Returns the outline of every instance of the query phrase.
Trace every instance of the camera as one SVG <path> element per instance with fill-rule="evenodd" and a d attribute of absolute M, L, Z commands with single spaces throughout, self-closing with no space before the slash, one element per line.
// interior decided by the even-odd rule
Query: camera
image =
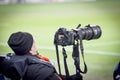
<path fill-rule="evenodd" d="M 56 32 L 54 36 L 54 42 L 56 50 L 56 54 L 57 60 L 58 65 L 59 75 L 61 75 L 62 79 L 65 80 L 83 80 L 83 78 L 81 74 L 81 73 L 85 73 L 83 74 L 87 73 L 87 66 L 84 59 L 84 48 L 82 42 L 84 40 L 88 40 L 97 39 L 101 37 L 102 33 L 101 29 L 99 25 L 91 25 L 89 24 L 84 27 L 85 28 L 80 28 L 81 24 L 80 23 L 77 27 L 77 28 L 69 30 L 68 30 L 65 28 L 59 28 Z M 71 45 L 73 46 L 72 57 L 74 61 L 75 69 L 76 67 L 76 74 L 72 75 L 69 74 L 69 70 L 67 64 L 67 56 L 65 48 L 65 46 L 69 46 L 67 45 Z M 64 66 L 66 75 L 64 79 L 64 75 L 61 74 L 60 58 L 59 57 L 59 49 L 58 45 L 62 46 L 62 50 L 64 61 Z M 84 69 L 82 70 L 81 71 L 80 64 L 80 58 L 79 49 L 80 49 L 83 60 Z"/>
<path fill-rule="evenodd" d="M 102 33 L 100 26 L 96 25 L 91 25 L 89 24 L 84 27 L 85 28 L 80 28 L 81 24 L 79 24 L 76 29 L 67 30 L 66 28 L 59 28 L 57 32 L 55 33 L 54 40 L 54 44 L 65 46 L 69 45 L 73 45 L 76 39 L 77 40 L 89 40 L 96 39 L 100 38 L 100 37 Z"/>

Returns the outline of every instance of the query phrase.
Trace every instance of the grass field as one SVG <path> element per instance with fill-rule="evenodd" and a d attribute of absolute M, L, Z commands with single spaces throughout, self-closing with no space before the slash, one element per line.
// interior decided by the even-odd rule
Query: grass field
<path fill-rule="evenodd" d="M 76 28 L 77 24 L 81 24 L 83 28 L 85 25 L 90 24 L 96 24 L 100 26 L 102 30 L 102 35 L 100 39 L 87 41 L 83 41 L 85 52 L 85 60 L 88 66 L 88 73 L 83 75 L 84 80 L 112 80 L 112 76 L 114 69 L 116 65 L 120 60 L 120 32 L 119 34 L 120 26 L 120 0 L 99 0 L 91 2 L 63 3 L 54 3 L 34 4 L 22 4 L 0 5 L 0 55 L 3 55 L 7 53 L 12 52 L 10 48 L 9 47 L 8 48 L 7 41 L 11 33 L 15 32 L 20 31 L 30 32 L 34 37 L 36 41 L 39 52 L 44 55 L 50 58 L 55 64 L 56 70 L 57 68 L 57 64 L 55 50 L 53 42 L 55 33 L 59 27 L 64 27 L 70 29 Z M 69 48 L 68 46 L 69 50 L 67 50 L 68 57 L 67 61 L 69 66 L 70 74 L 74 74 L 75 70 L 71 56 L 71 47 Z M 62 55 L 60 52 L 61 59 L 62 71 L 64 74 Z M 81 63 L 82 65 L 82 60 Z"/>

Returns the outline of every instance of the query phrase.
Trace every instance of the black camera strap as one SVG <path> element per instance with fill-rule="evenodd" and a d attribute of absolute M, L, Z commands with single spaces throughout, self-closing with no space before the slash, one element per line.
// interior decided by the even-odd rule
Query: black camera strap
<path fill-rule="evenodd" d="M 81 44 L 80 43 L 80 48 L 83 60 L 84 66 L 84 70 L 83 72 L 80 68 L 80 63 L 79 50 L 79 44 L 78 39 L 77 41 L 76 39 L 77 43 L 74 43 L 73 47 L 73 51 L 72 56 L 74 60 L 74 64 L 76 68 L 76 75 L 80 75 L 80 73 L 86 73 L 87 71 L 87 66 L 84 59 L 84 54 L 83 49 L 82 42 L 80 42 Z"/>
<path fill-rule="evenodd" d="M 78 41 L 76 45 L 75 43 L 73 46 L 73 50 L 72 57 L 74 61 L 74 64 L 76 68 L 76 75 L 79 75 L 80 73 L 80 63 L 79 52 L 79 48 Z"/>
<path fill-rule="evenodd" d="M 62 51 L 64 60 L 64 64 L 66 76 L 66 79 L 69 80 L 70 77 L 68 68 L 66 58 L 67 60 L 67 56 L 65 48 L 63 46 Z M 59 53 L 58 46 L 59 45 L 55 44 L 56 50 L 57 61 L 58 65 L 59 75 L 62 76 L 61 72 L 61 68 L 60 64 Z"/>
<path fill-rule="evenodd" d="M 55 45 L 56 51 L 57 60 L 58 66 L 59 74 L 61 77 L 61 70 L 59 57 L 58 45 L 56 43 Z"/>
<path fill-rule="evenodd" d="M 66 59 L 67 59 L 67 56 L 65 48 L 63 46 L 62 51 L 64 59 L 64 66 L 66 75 L 66 79 L 69 80 L 70 76 L 69 77 L 69 72 Z"/>
<path fill-rule="evenodd" d="M 80 68 L 80 72 L 85 74 L 86 72 L 87 74 L 87 66 L 85 62 L 84 55 L 84 50 L 82 41 L 82 37 L 80 36 L 79 35 L 80 41 L 80 48 L 83 60 L 84 64 L 84 70 L 83 72 Z"/>

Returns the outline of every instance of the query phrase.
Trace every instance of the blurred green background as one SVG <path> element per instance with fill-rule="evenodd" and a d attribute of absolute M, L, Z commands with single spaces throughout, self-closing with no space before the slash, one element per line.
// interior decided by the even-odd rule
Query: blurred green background
<path fill-rule="evenodd" d="M 85 52 L 85 60 L 88 66 L 88 72 L 87 74 L 83 74 L 83 79 L 86 80 L 112 80 L 114 68 L 120 60 L 120 32 L 119 34 L 120 28 L 120 0 L 96 0 L 98 1 L 87 2 L 59 3 L 49 3 L 29 4 L 16 4 L 0 5 L 0 55 L 4 55 L 13 51 L 7 46 L 7 41 L 12 32 L 23 31 L 31 33 L 33 35 L 36 42 L 39 53 L 45 56 L 49 57 L 54 64 L 57 70 L 57 63 L 55 49 L 53 42 L 54 38 L 54 35 L 58 28 L 63 27 L 69 29 L 77 28 L 75 27 L 79 24 L 81 24 L 83 28 L 85 26 L 89 24 L 96 24 L 100 26 L 102 30 L 102 35 L 100 39 L 87 41 L 83 41 Z M 75 74 L 75 69 L 74 64 L 72 58 L 72 52 L 71 54 L 72 49 L 71 47 L 67 47 L 67 53 L 68 57 L 67 60 L 69 68 L 70 74 Z M 63 61 L 62 53 L 60 53 L 62 69 L 62 73 L 64 74 Z M 81 68 L 83 68 L 83 63 L 81 57 Z"/>

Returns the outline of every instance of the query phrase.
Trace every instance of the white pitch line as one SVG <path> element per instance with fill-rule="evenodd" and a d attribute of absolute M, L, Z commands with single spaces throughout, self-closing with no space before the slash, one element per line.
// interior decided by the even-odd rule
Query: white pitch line
<path fill-rule="evenodd" d="M 85 53 L 93 54 L 97 54 L 108 55 L 116 56 L 120 56 L 120 53 L 112 52 L 100 51 L 98 51 L 86 50 Z"/>
<path fill-rule="evenodd" d="M 88 50 L 84 50 L 86 55 L 86 53 L 89 54 L 95 54 L 108 55 L 116 56 L 120 56 L 120 53 L 112 52 L 102 51 Z M 38 49 L 43 49 L 50 50 L 54 50 L 55 52 L 55 47 L 53 46 L 38 46 Z M 6 46 L 7 47 L 8 46 L 7 43 L 0 42 L 0 46 Z M 66 47 L 66 50 L 72 52 L 72 46 L 68 46 L 70 47 Z M 109 45 L 114 43 L 114 44 L 118 43 L 117 44 L 120 42 L 114 42 L 110 43 L 111 42 L 108 43 Z M 0 54 L 4 54 L 6 52 L 2 53 L 4 52 L 0 52 Z M 101 44 L 98 46 L 103 46 Z M 61 46 L 59 50 L 61 51 Z M 104 43 L 103 45 L 105 45 Z"/>
<path fill-rule="evenodd" d="M 87 54 L 85 53 L 90 54 L 96 54 L 109 55 L 116 56 L 120 56 L 120 53 L 112 52 L 101 51 L 89 50 L 84 50 L 85 52 L 83 53 Z M 44 49 L 51 50 L 55 50 L 55 47 L 52 47 L 48 46 L 50 47 L 46 46 L 39 46 L 38 49 Z M 68 51 L 72 52 L 72 48 L 66 48 L 66 51 Z M 58 49 L 61 51 L 61 48 Z"/>
<path fill-rule="evenodd" d="M 86 44 L 85 48 L 86 47 L 97 46 L 104 46 L 113 45 L 117 44 L 118 45 L 119 44 L 120 46 L 120 41 L 112 41 L 110 42 L 105 42 L 92 44 Z"/>
<path fill-rule="evenodd" d="M 7 43 L 1 42 L 0 41 L 0 46 L 8 46 Z"/>

